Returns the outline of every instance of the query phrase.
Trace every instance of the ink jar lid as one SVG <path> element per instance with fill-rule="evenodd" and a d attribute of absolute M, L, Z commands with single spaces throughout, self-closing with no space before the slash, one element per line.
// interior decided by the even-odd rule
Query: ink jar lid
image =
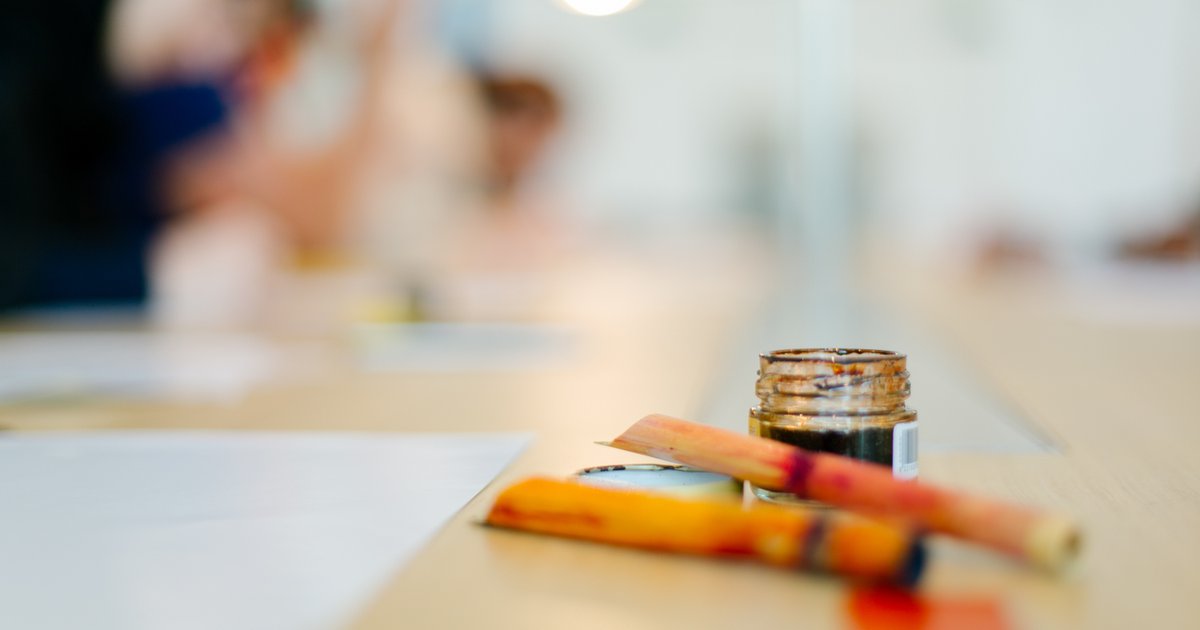
<path fill-rule="evenodd" d="M 725 475 L 680 465 L 636 464 L 588 467 L 574 473 L 581 482 L 602 487 L 618 489 L 631 489 L 663 492 L 678 496 L 697 497 L 709 497 L 722 496 L 740 498 L 744 489 L 742 482 Z"/>

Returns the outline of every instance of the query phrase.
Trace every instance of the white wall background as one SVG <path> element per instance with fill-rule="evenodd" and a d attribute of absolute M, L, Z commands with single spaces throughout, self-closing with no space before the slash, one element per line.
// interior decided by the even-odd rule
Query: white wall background
<path fill-rule="evenodd" d="M 935 247 L 983 225 L 998 224 L 1039 235 L 1054 244 L 1085 251 L 1112 240 L 1118 232 L 1161 224 L 1200 200 L 1200 4 L 1190 0 L 1049 0 L 1038 2 L 991 0 L 858 0 L 853 8 L 853 78 L 860 194 L 873 224 L 916 248 Z M 798 65 L 786 54 L 792 0 L 644 0 L 627 13 L 601 18 L 574 16 L 553 0 L 455 0 L 446 6 L 456 12 L 481 10 L 471 44 L 499 68 L 545 75 L 566 93 L 572 122 L 549 178 L 567 190 L 584 216 L 643 227 L 669 228 L 745 210 L 761 198 L 747 193 L 767 181 L 760 161 L 776 147 L 780 78 Z"/>

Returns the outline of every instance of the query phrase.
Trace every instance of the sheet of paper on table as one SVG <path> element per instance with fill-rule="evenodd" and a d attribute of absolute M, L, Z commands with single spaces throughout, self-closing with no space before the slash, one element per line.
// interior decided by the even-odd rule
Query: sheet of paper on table
<path fill-rule="evenodd" d="M 189 629 L 329 628 L 342 626 L 458 510 L 493 479 L 531 440 L 526 434 L 402 434 L 198 432 L 139 432 L 0 434 L 0 628 Z"/>
<path fill-rule="evenodd" d="M 1048 305 L 1077 320 L 1091 324 L 1112 327 L 1138 327 L 1143 328 L 1188 327 L 1200 322 L 1200 265 L 1163 262 L 1107 261 L 1090 261 L 1072 266 L 1055 278 L 1057 290 L 1045 298 Z"/>
<path fill-rule="evenodd" d="M 276 375 L 284 361 L 273 344 L 252 335 L 227 333 L 200 333 L 174 334 L 139 331 L 56 331 L 7 333 L 0 335 L 0 400 L 7 401 L 68 397 L 107 397 L 200 400 L 230 400 L 238 398 L 252 387 Z"/>
<path fill-rule="evenodd" d="M 484 323 L 408 323 L 404 324 L 363 324 L 356 327 L 357 356 L 360 369 L 372 372 L 463 372 L 553 369 L 568 363 L 575 357 L 576 335 L 570 327 L 541 324 Z"/>

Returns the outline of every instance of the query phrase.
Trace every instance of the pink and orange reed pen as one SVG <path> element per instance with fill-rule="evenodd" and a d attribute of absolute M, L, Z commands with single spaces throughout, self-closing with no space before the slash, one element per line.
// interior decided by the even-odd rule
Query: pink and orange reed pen
<path fill-rule="evenodd" d="M 840 456 L 802 450 L 786 444 L 661 415 L 651 415 L 641 419 L 608 445 L 622 449 L 736 477 L 770 490 L 786 492 L 889 521 L 905 522 L 928 531 L 943 533 L 1004 552 L 1041 568 L 1059 569 L 1078 553 L 1081 535 L 1076 524 L 1067 517 L 919 482 L 894 479 L 891 469 Z"/>

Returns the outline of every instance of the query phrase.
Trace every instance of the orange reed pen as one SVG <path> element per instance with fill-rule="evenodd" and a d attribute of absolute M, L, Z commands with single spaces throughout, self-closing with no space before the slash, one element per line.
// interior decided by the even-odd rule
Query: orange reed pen
<path fill-rule="evenodd" d="M 496 500 L 485 522 L 490 525 L 658 551 L 756 560 L 774 566 L 811 570 L 909 586 L 916 583 L 923 569 L 925 553 L 920 539 L 903 529 L 825 511 L 792 509 L 762 504 L 744 507 L 736 501 L 683 499 L 664 494 L 642 491 L 603 488 L 580 483 L 533 477 L 506 488 Z"/>

